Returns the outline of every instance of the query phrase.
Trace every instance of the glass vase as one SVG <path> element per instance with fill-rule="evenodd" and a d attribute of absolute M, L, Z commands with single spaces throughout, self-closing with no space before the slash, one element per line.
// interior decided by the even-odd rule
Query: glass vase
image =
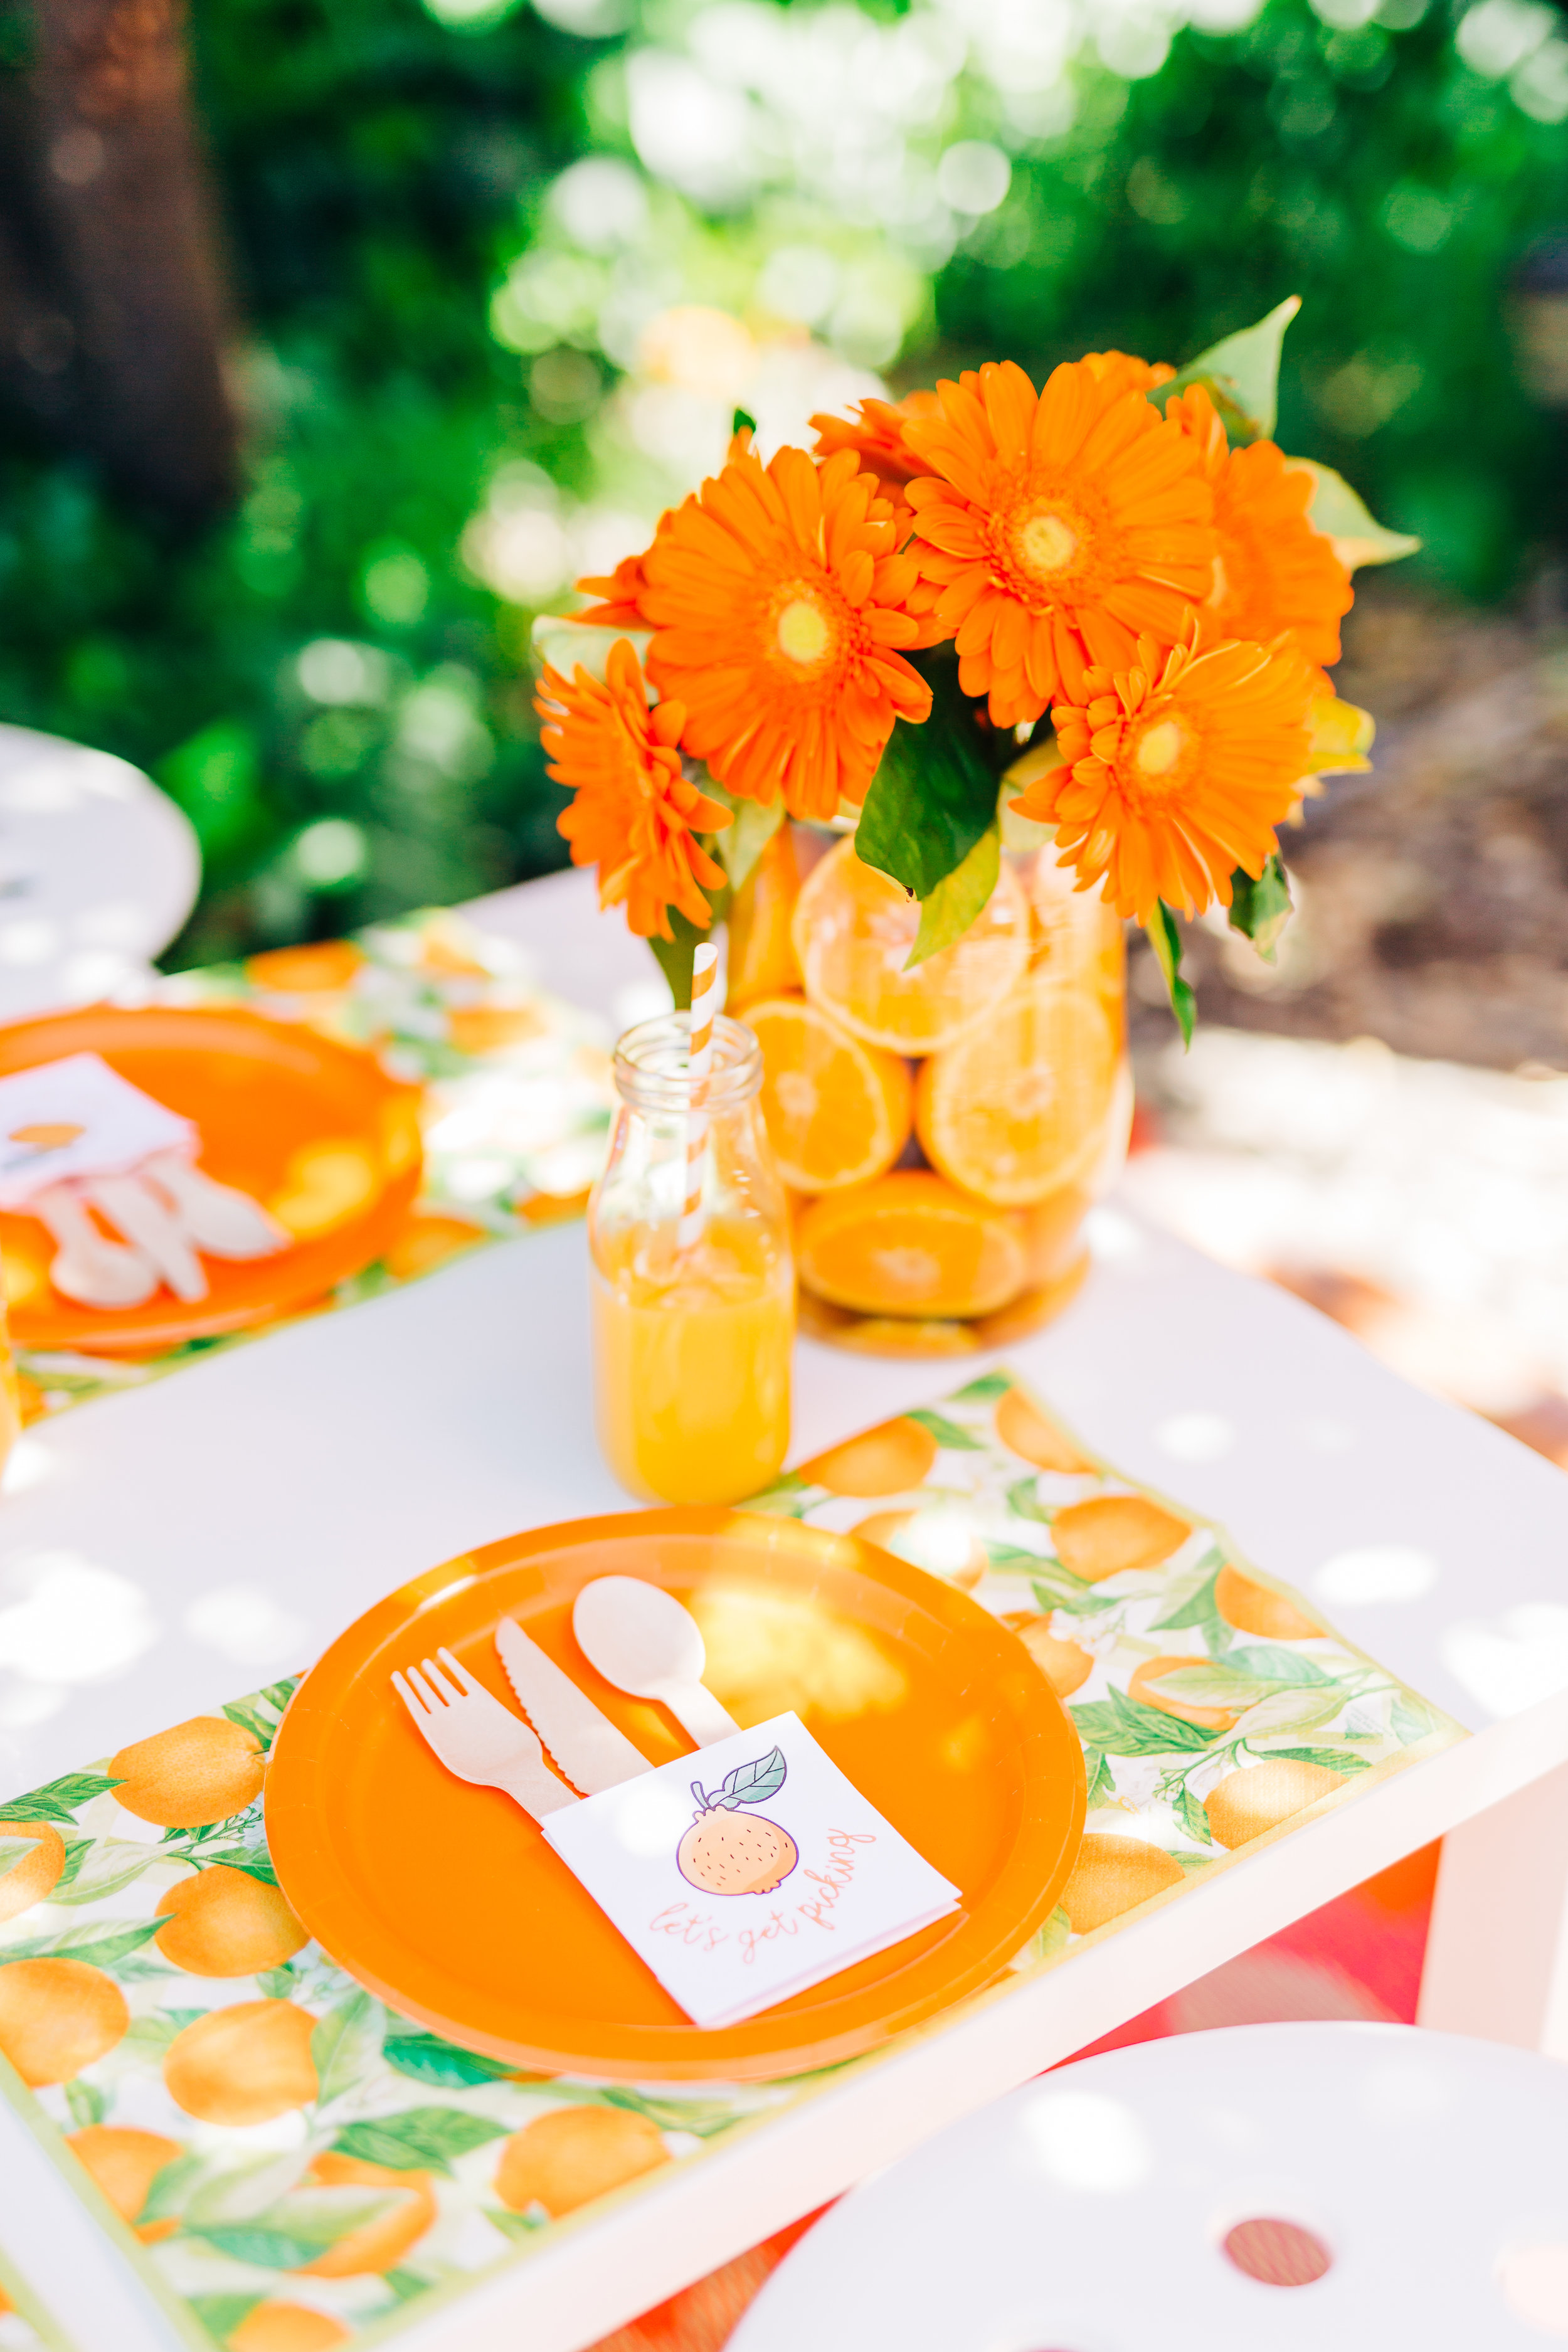
<path fill-rule="evenodd" d="M 1049 846 L 1004 851 L 994 893 L 963 937 L 907 970 L 921 914 L 899 886 L 858 860 L 852 836 L 794 824 L 776 834 L 731 913 L 728 1003 L 756 1031 L 765 1061 L 762 1104 L 775 1159 L 791 1194 L 802 1331 L 866 1353 L 953 1356 L 1007 1342 L 1045 1324 L 1070 1300 L 1088 1268 L 1083 1221 L 1124 1160 L 1132 1103 L 1125 1045 L 1122 925 L 1097 896 L 1075 892 Z"/>

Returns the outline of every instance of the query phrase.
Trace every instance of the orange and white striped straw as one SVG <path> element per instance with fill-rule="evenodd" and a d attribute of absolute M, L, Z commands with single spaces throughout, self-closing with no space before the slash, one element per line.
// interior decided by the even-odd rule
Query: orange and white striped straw
<path fill-rule="evenodd" d="M 700 1240 L 704 1223 L 701 1196 L 709 1129 L 707 1097 L 711 1064 L 714 1013 L 717 1007 L 717 949 L 706 942 L 696 949 L 693 971 L 689 1055 L 689 1108 L 688 1113 L 686 1187 L 683 1212 L 679 1222 L 678 1246 L 683 1250 L 692 1247 Z"/>

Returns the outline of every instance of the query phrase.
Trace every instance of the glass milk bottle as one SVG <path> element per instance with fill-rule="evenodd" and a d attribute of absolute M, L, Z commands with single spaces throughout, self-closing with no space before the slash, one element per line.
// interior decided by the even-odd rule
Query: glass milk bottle
<path fill-rule="evenodd" d="M 693 1097 L 689 1070 L 690 1013 L 679 1012 L 639 1024 L 619 1041 L 614 1070 L 621 1100 L 607 1165 L 588 1202 L 596 1418 L 601 1448 L 616 1479 L 635 1496 L 673 1503 L 725 1505 L 752 1496 L 777 1474 L 788 1445 L 795 1287 L 785 1195 L 774 1171 L 757 1101 L 763 1073 L 761 1052 L 750 1030 L 721 1014 L 714 1022 L 700 1187 L 700 1232 L 681 1237 Z"/>

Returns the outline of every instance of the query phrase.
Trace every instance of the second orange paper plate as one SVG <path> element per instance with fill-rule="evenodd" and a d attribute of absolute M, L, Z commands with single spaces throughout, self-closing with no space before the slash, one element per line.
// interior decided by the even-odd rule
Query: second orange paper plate
<path fill-rule="evenodd" d="M 837 2063 L 865 2052 L 994 1979 L 1056 1906 L 1080 1841 L 1086 1798 L 1081 1745 L 1061 1703 L 1017 1640 L 969 1598 L 864 1541 L 759 1515 L 707 1507 L 647 1511 L 533 1530 L 453 1560 L 390 1595 L 351 1626 L 310 1672 L 284 1718 L 268 1769 L 265 1818 L 272 1859 L 289 1901 L 330 1956 L 394 2009 L 458 2042 L 526 2070 L 630 2080 L 763 2080 Z M 705 2032 L 688 2021 L 517 1806 L 502 1793 L 456 1781 L 426 1747 L 391 1687 L 390 1674 L 448 1646 L 500 1700 L 514 1706 L 492 1639 L 500 1617 L 512 1614 L 657 1766 L 692 1748 L 663 1708 L 620 1695 L 588 1668 L 570 1631 L 570 1606 L 582 1584 L 610 1573 L 661 1583 L 692 1609 L 708 1643 L 708 1685 L 744 1728 L 793 1708 L 846 1775 L 963 1895 L 958 1913 L 744 2024 Z"/>
<path fill-rule="evenodd" d="M 389 1077 L 372 1055 L 305 1028 L 229 1008 L 118 1008 L 100 1005 L 0 1027 L 0 1076 L 81 1052 L 96 1053 L 130 1083 L 195 1124 L 201 1134 L 200 1163 L 208 1174 L 264 1202 L 295 1236 L 294 1245 L 269 1256 L 239 1263 L 203 1258 L 209 1295 L 186 1304 L 162 1288 L 139 1307 L 105 1311 L 89 1308 L 55 1292 L 47 1275 L 53 1246 L 43 1224 L 27 1215 L 0 1214 L 12 1336 L 27 1348 L 136 1352 L 236 1330 L 306 1306 L 377 1259 L 403 1226 L 418 1189 L 422 1166 L 416 1090 Z"/>

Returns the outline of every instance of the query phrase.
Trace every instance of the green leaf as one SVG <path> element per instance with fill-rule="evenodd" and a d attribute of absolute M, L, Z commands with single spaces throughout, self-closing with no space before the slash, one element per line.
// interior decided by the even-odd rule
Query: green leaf
<path fill-rule="evenodd" d="M 1293 910 L 1289 881 L 1278 852 L 1268 858 L 1261 877 L 1255 880 L 1238 867 L 1231 875 L 1232 898 L 1227 915 L 1229 928 L 1249 939 L 1264 962 L 1273 964 L 1277 960 L 1279 939 Z"/>
<path fill-rule="evenodd" d="M 731 794 L 703 772 L 700 787 L 706 796 L 731 810 L 732 824 L 711 837 L 713 851 L 724 869 L 731 893 L 738 893 L 748 880 L 763 851 L 787 814 L 781 796 L 767 805 Z"/>
<path fill-rule="evenodd" d="M 405 2267 L 395 2267 L 381 2274 L 384 2284 L 390 2289 L 400 2305 L 410 2302 L 427 2292 L 437 2282 Z"/>
<path fill-rule="evenodd" d="M 957 663 L 948 654 L 916 663 L 934 690 L 932 710 L 923 726 L 898 719 L 866 798 L 855 837 L 860 860 L 887 874 L 922 903 L 961 865 L 996 820 L 998 780 L 985 755 L 974 708 L 958 687 Z"/>
<path fill-rule="evenodd" d="M 381 2053 L 384 2016 L 378 2002 L 363 1990 L 356 1990 L 321 2016 L 310 2035 L 310 2055 L 318 2075 L 317 2105 L 323 2106 L 360 2084 Z"/>
<path fill-rule="evenodd" d="M 1247 1708 L 1236 1728 L 1251 1742 L 1286 1731 L 1304 1730 L 1329 1722 L 1341 1712 L 1345 1703 L 1344 1695 L 1330 1682 L 1314 1686 L 1273 1687 L 1269 1693 Z"/>
<path fill-rule="evenodd" d="M 1358 1755 L 1352 1750 L 1336 1748 L 1270 1748 L 1268 1760 L 1287 1759 L 1317 1765 L 1334 1772 L 1347 1774 L 1370 1769 L 1370 1759 Z"/>
<path fill-rule="evenodd" d="M 127 2032 L 116 2047 L 115 2058 L 125 2057 L 157 2064 L 180 2031 L 207 2011 L 157 2011 L 134 2017 Z"/>
<path fill-rule="evenodd" d="M 259 2293 L 235 2294 L 194 2295 L 188 2298 L 188 2307 L 220 2347 L 226 2346 L 229 2337 L 254 2308 L 266 2298 Z"/>
<path fill-rule="evenodd" d="M 249 1847 L 202 1853 L 199 1865 L 204 1868 L 221 1864 L 251 1876 L 263 1884 L 277 1887 L 279 1881 L 268 1853 L 263 1849 Z"/>
<path fill-rule="evenodd" d="M 295 2237 L 279 2230 L 257 2224 L 247 2225 L 215 2225 L 189 2232 L 237 2262 L 258 2267 L 279 2270 L 301 2268 L 324 2250 L 316 2241 Z"/>
<path fill-rule="evenodd" d="M 122 1890 L 164 1857 L 156 1849 L 129 1840 L 80 1838 L 69 1846 L 65 1868 L 47 1899 L 67 1907 L 92 1903 Z"/>
<path fill-rule="evenodd" d="M 1148 396 L 1163 415 L 1167 400 L 1200 382 L 1208 390 L 1233 444 L 1271 437 L 1277 419 L 1279 367 L 1284 332 L 1301 307 L 1300 298 L 1292 295 L 1251 327 L 1226 337 L 1187 363 L 1173 380 L 1153 389 Z"/>
<path fill-rule="evenodd" d="M 310 2160 L 310 2146 L 297 2146 L 288 2152 L 258 2155 L 213 2169 L 204 2168 L 200 2178 L 182 2189 L 184 2225 L 193 2232 L 258 2222 L 266 2226 L 283 2226 L 277 2212 L 281 2200 L 297 2188 Z"/>
<path fill-rule="evenodd" d="M 1113 1598 L 1100 1594 L 1091 1586 L 1076 1578 L 1055 1563 L 1034 1560 L 1029 1575 L 1037 1605 L 1045 1615 L 1057 1609 L 1077 1615 L 1093 1615 L 1119 1606 Z"/>
<path fill-rule="evenodd" d="M 1003 1372 L 993 1372 L 982 1376 L 954 1393 L 947 1402 L 988 1402 L 997 1401 L 1009 1392 L 1016 1383 L 1009 1374 Z"/>
<path fill-rule="evenodd" d="M 696 947 L 713 937 L 713 926 L 721 921 L 730 903 L 731 892 L 727 887 L 721 890 L 703 893 L 713 911 L 713 924 L 707 929 L 697 928 L 676 906 L 668 907 L 667 912 L 673 937 L 668 940 L 655 936 L 647 942 L 671 988 L 676 1010 L 690 1010 Z"/>
<path fill-rule="evenodd" d="M 1090 1810 L 1100 1804 L 1113 1801 L 1116 1792 L 1114 1778 L 1106 1756 L 1097 1748 L 1091 1746 L 1085 1748 L 1086 1788 L 1086 1810 Z"/>
<path fill-rule="evenodd" d="M 243 1700 L 224 1705 L 221 1712 L 230 1720 L 257 1738 L 264 1748 L 268 1748 L 278 1727 L 276 1719 L 270 1716 L 264 1716 L 252 1705 Z"/>
<path fill-rule="evenodd" d="M 916 1423 L 934 1438 L 941 1448 L 957 1451 L 984 1451 L 984 1445 L 962 1427 L 933 1410 L 922 1408 L 911 1411 L 905 1417 Z"/>
<path fill-rule="evenodd" d="M 388 2034 L 381 2053 L 390 2068 L 409 2079 L 435 2086 L 460 2088 L 507 2078 L 517 2071 L 510 2063 L 464 2050 L 431 2033 Z"/>
<path fill-rule="evenodd" d="M 692 1792 L 701 1805 L 734 1810 L 742 1805 L 762 1802 L 776 1794 L 787 1776 L 787 1766 L 782 1750 L 776 1747 L 763 1757 L 734 1768 L 724 1779 L 720 1790 L 703 1793 L 700 1782 L 692 1783 Z"/>
<path fill-rule="evenodd" d="M 66 2083 L 65 2089 L 68 2108 L 74 2125 L 79 2128 L 101 2124 L 108 2111 L 108 2104 L 104 2091 L 78 2078 Z"/>
<path fill-rule="evenodd" d="M 1229 1664 L 1218 1661 L 1196 1661 L 1190 1665 L 1173 1667 L 1152 1681 L 1149 1686 L 1174 1703 L 1203 1708 L 1235 1708 L 1238 1711 L 1252 1707 L 1274 1690 L 1275 1684 L 1237 1672 Z"/>
<path fill-rule="evenodd" d="M 1215 1735 L 1157 1709 L 1142 1706 L 1112 1688 L 1105 1700 L 1068 1709 L 1086 1744 L 1094 1744 L 1109 1754 L 1130 1757 L 1200 1751 L 1210 1746 Z"/>
<path fill-rule="evenodd" d="M 796 1474 L 791 1473 L 775 1482 L 773 1486 L 738 1507 L 748 1512 L 762 1516 L 804 1518 L 815 1506 L 822 1491 L 810 1486 Z"/>
<path fill-rule="evenodd" d="M 401 2203 L 412 2192 L 401 2183 L 372 2188 L 345 2184 L 327 2186 L 311 2185 L 290 2189 L 258 2216 L 260 2225 L 312 2247 L 317 2252 L 376 2221 Z"/>
<path fill-rule="evenodd" d="M 301 1674 L 294 1674 L 284 1677 L 252 1696 L 252 1701 L 273 1711 L 280 1719 L 304 1678 Z"/>
<path fill-rule="evenodd" d="M 331 2144 L 335 2152 L 395 2170 L 433 2168 L 450 2175 L 453 2159 L 509 2133 L 509 2126 L 458 2109 L 428 2106 L 412 2108 L 385 2117 L 353 2123 L 340 2131 Z"/>
<path fill-rule="evenodd" d="M 520 2213 L 500 2206 L 481 2208 L 484 2216 L 500 2234 L 515 2242 L 531 2240 L 541 2230 L 550 2226 L 550 2217 L 540 2207 L 530 2212 Z"/>
<path fill-rule="evenodd" d="M 983 912 L 995 890 L 1000 870 L 1000 835 L 994 824 L 983 835 L 954 870 L 942 879 L 921 901 L 918 934 L 902 968 L 907 972 L 962 938 Z"/>
<path fill-rule="evenodd" d="M 0 1879 L 25 1859 L 37 1852 L 39 1842 L 36 1837 L 10 1837 L 0 1835 Z"/>
<path fill-rule="evenodd" d="M 1205 1811 L 1188 1786 L 1184 1782 L 1178 1792 L 1175 1804 L 1176 1813 L 1190 1835 L 1202 1844 L 1212 1845 L 1212 1833 Z"/>
<path fill-rule="evenodd" d="M 714 2137 L 733 2127 L 741 2119 L 733 2106 L 725 2101 L 660 2097 L 616 2086 L 604 2091 L 601 2103 L 646 2116 L 662 2131 L 685 2132 L 700 2137 Z"/>
<path fill-rule="evenodd" d="M 1166 1589 L 1164 1612 L 1150 1622 L 1149 1631 L 1185 1629 L 1202 1624 L 1214 1614 L 1214 1589 L 1223 1561 L 1217 1552 L 1211 1551 L 1191 1569 L 1173 1579 Z"/>
<path fill-rule="evenodd" d="M 603 684 L 608 657 L 615 644 L 624 638 L 629 643 L 640 661 L 646 656 L 652 631 L 583 625 L 563 615 L 538 615 L 531 624 L 531 650 L 540 666 L 547 662 L 570 682 L 579 666 Z"/>
<path fill-rule="evenodd" d="M 203 2158 L 186 2153 L 168 2160 L 153 2176 L 141 2210 L 134 2218 L 139 2225 L 179 2215 L 194 2184 L 205 2171 Z"/>
<path fill-rule="evenodd" d="M 1014 1482 L 1005 1492 L 1009 1511 L 1015 1517 L 1028 1522 L 1048 1526 L 1055 1514 L 1053 1507 L 1043 1503 L 1038 1496 L 1037 1477 L 1030 1475 Z"/>
<path fill-rule="evenodd" d="M 77 1811 L 88 1802 L 121 1785 L 120 1781 L 99 1773 L 82 1772 L 68 1775 L 30 1792 L 5 1801 L 0 1811 L 7 1821 L 41 1820 L 56 1822 L 73 1822 Z"/>
<path fill-rule="evenodd" d="M 731 436 L 744 429 L 754 436 L 757 430 L 757 419 L 742 407 L 737 405 L 732 409 L 731 426 Z"/>
<path fill-rule="evenodd" d="M 263 1995 L 269 1998 L 289 1998 L 299 1987 L 301 1979 L 289 1963 L 279 1968 L 258 1972 L 256 1978 L 257 1985 Z"/>
<path fill-rule="evenodd" d="M 1428 1737 L 1437 1727 L 1437 1718 L 1431 1709 L 1415 1695 L 1401 1690 L 1395 1695 L 1391 1711 L 1391 1728 L 1403 1746 L 1412 1745 Z"/>
<path fill-rule="evenodd" d="M 1170 1003 L 1185 1046 L 1190 1046 L 1195 1022 L 1195 996 L 1189 983 L 1181 978 L 1182 943 L 1173 912 L 1162 900 L 1157 902 L 1155 914 L 1144 929 L 1165 982 Z"/>
<path fill-rule="evenodd" d="M 1065 1909 L 1058 1905 L 1033 1938 L 1026 1953 L 1029 1959 L 1038 1961 L 1051 1958 L 1067 1947 L 1071 1936 L 1070 1921 Z"/>
<path fill-rule="evenodd" d="M 1393 531 L 1376 522 L 1354 489 L 1333 469 L 1310 459 L 1289 457 L 1286 462 L 1287 471 L 1304 471 L 1313 476 L 1316 485 L 1306 518 L 1317 531 L 1330 539 L 1339 561 L 1351 572 L 1364 564 L 1380 564 L 1396 561 L 1420 551 L 1421 539 Z"/>
<path fill-rule="evenodd" d="M 52 1935 L 11 1944 L 0 1950 L 0 1966 L 35 1957 L 63 1957 L 109 1970 L 138 1950 L 166 1923 L 163 1917 L 156 1916 L 119 1927 L 104 1920 L 66 1929 Z"/>
<path fill-rule="evenodd" d="M 1252 1674 L 1284 1684 L 1306 1685 L 1332 1684 L 1333 1679 L 1315 1661 L 1282 1645 L 1258 1643 L 1232 1649 L 1228 1663 Z"/>

